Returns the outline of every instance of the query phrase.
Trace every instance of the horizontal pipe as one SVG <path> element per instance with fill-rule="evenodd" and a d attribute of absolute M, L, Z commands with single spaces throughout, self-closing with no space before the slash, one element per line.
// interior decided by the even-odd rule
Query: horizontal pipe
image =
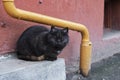
<path fill-rule="evenodd" d="M 61 19 L 55 18 L 48 16 L 44 15 L 31 12 L 22 10 L 21 9 L 17 9 L 14 4 L 14 2 L 13 4 L 14 0 L 3 0 L 4 5 L 3 3 L 5 9 L 9 15 L 13 17 L 18 19 L 30 21 L 44 24 L 57 26 L 58 27 L 62 27 L 63 28 L 68 27 L 69 29 L 81 32 L 84 40 L 89 40 L 89 34 L 87 29 L 84 25 L 76 23 L 70 22 L 71 21 L 66 21 Z"/>
<path fill-rule="evenodd" d="M 23 20 L 34 22 L 48 25 L 51 25 L 63 28 L 67 27 L 72 30 L 74 30 L 80 32 L 81 32 L 82 38 L 82 42 L 86 42 L 86 44 L 89 44 L 90 43 L 89 38 L 89 34 L 88 30 L 84 25 L 76 23 L 69 21 L 64 20 L 52 17 L 44 15 L 31 12 L 23 10 L 16 8 L 14 4 L 14 0 L 3 0 L 3 4 L 6 11 L 9 15 L 13 17 L 18 19 Z M 86 68 L 86 70 L 82 70 L 85 69 L 81 67 L 83 65 L 87 67 L 90 67 L 90 63 L 86 62 L 84 62 L 89 60 L 90 60 L 91 57 L 87 57 L 86 59 L 85 61 L 83 61 L 85 59 L 85 58 L 82 58 L 81 58 L 82 56 L 79 57 L 82 59 L 81 62 L 83 64 L 80 64 L 80 68 L 84 76 L 85 75 L 87 76 L 89 71 L 90 70 Z M 85 57 L 88 55 L 85 55 L 84 54 L 84 49 L 87 50 L 86 48 L 80 48 L 82 49 L 82 53 L 80 53 L 84 55 L 84 56 Z M 87 54 L 91 55 L 91 54 L 90 50 L 86 52 Z M 80 44 L 83 45 L 83 43 Z M 87 59 L 88 58 L 89 58 L 88 60 Z"/>

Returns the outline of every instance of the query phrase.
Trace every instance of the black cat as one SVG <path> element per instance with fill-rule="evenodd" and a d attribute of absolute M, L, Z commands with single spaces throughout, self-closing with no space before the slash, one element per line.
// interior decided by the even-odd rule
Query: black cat
<path fill-rule="evenodd" d="M 61 29 L 55 28 L 53 25 L 51 28 L 51 30 L 50 30 L 43 26 L 33 26 L 29 28 L 23 32 L 23 33 L 18 40 L 16 50 L 17 50 L 17 54 L 18 58 L 26 60 L 48 60 L 52 61 L 57 59 L 57 57 L 65 46 L 66 46 L 69 41 L 68 30 L 68 28 Z"/>

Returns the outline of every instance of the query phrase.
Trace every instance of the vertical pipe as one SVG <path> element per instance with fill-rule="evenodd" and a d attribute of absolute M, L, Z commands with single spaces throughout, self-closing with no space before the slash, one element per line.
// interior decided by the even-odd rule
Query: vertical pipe
<path fill-rule="evenodd" d="M 92 46 L 91 42 L 87 41 L 83 41 L 81 45 L 80 52 L 80 73 L 85 76 L 88 76 L 89 72 L 88 70 L 90 70 L 91 66 L 90 67 L 91 61 L 91 52 Z"/>

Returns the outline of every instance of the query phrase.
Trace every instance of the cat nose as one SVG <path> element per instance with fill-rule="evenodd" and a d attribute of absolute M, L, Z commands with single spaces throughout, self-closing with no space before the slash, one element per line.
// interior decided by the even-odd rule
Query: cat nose
<path fill-rule="evenodd" d="M 61 42 L 60 38 L 59 40 L 56 41 Z"/>

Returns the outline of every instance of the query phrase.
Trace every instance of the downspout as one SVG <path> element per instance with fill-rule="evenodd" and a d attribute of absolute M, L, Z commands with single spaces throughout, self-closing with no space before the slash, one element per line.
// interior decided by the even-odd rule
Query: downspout
<path fill-rule="evenodd" d="M 76 31 L 81 32 L 82 38 L 80 52 L 80 62 L 79 67 L 80 71 L 83 76 L 88 76 L 89 70 L 90 70 L 91 62 L 91 55 L 92 45 L 89 39 L 89 33 L 87 29 L 84 25 L 68 21 L 67 21 L 60 19 L 44 15 L 31 12 L 22 10 L 21 9 L 17 9 L 14 4 L 14 0 L 3 0 L 3 5 L 7 13 L 14 18 L 18 19 L 23 20 L 34 22 L 48 25 L 51 25 L 63 28 L 67 27 L 72 30 Z"/>

